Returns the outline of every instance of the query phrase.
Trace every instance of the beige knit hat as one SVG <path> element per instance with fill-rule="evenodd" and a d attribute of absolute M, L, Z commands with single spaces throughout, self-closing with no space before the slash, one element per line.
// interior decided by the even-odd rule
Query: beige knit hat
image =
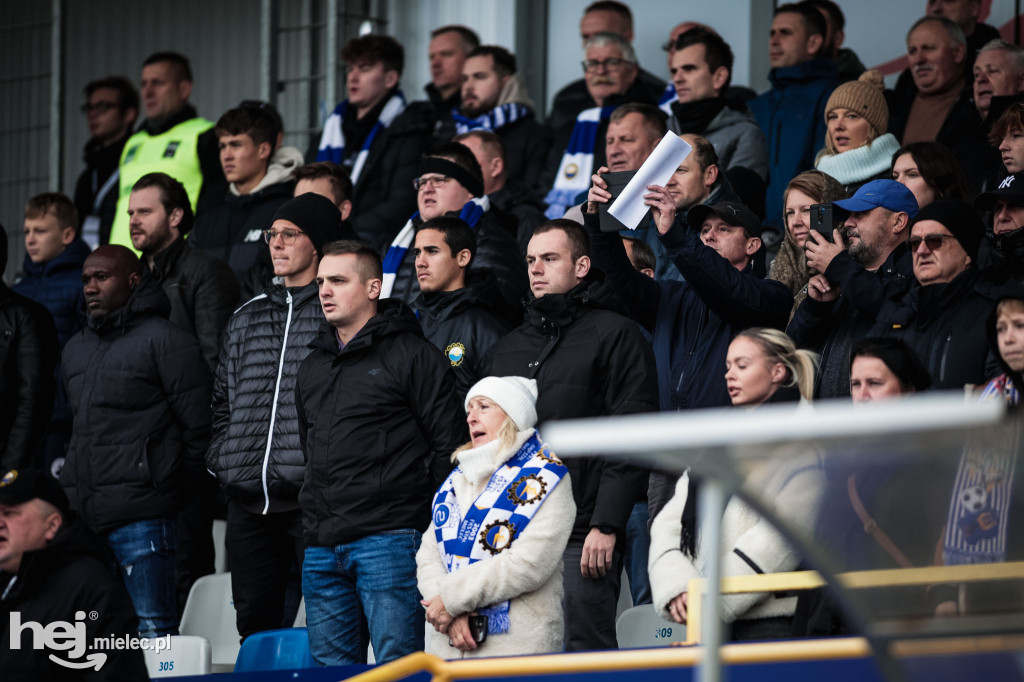
<path fill-rule="evenodd" d="M 861 75 L 858 80 L 845 83 L 835 89 L 828 100 L 825 110 L 825 118 L 827 123 L 829 113 L 838 108 L 844 108 L 856 112 L 865 118 L 879 136 L 887 132 L 889 113 L 883 93 L 884 85 L 883 75 L 878 70 L 868 70 Z"/>

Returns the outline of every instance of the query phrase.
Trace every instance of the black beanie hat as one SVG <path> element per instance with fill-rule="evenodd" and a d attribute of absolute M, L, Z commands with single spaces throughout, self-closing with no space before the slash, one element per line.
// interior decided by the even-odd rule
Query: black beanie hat
<path fill-rule="evenodd" d="M 929 220 L 938 222 L 947 228 L 974 262 L 977 260 L 978 251 L 985 232 L 984 226 L 973 208 L 965 202 L 952 199 L 940 199 L 927 205 L 919 211 L 914 221 L 915 225 L 924 220 Z"/>
<path fill-rule="evenodd" d="M 273 222 L 282 219 L 291 222 L 304 232 L 312 242 L 318 255 L 322 256 L 324 244 L 343 238 L 341 214 L 337 206 L 327 198 L 315 193 L 305 193 L 286 202 L 279 207 L 273 217 Z"/>

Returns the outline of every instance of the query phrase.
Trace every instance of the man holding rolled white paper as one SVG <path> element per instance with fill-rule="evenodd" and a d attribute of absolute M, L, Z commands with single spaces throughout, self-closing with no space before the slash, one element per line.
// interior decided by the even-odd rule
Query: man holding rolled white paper
<path fill-rule="evenodd" d="M 738 202 L 725 201 L 710 205 L 697 205 L 688 210 L 685 222 L 677 219 L 677 199 L 668 186 L 648 185 L 641 204 L 651 209 L 660 242 L 686 281 L 655 281 L 632 268 L 618 233 L 600 231 L 597 205 L 612 199 L 602 176 L 608 169 L 603 167 L 593 176 L 583 223 L 591 238 L 594 264 L 604 270 L 632 317 L 651 333 L 658 374 L 660 408 L 665 411 L 730 405 L 723 375 L 728 345 L 737 332 L 749 327 L 762 326 L 785 329 L 793 299 L 785 285 L 755 275 L 752 256 L 761 248 L 761 222 L 753 212 Z M 674 479 L 654 473 L 648 491 L 651 519 L 672 494 Z"/>

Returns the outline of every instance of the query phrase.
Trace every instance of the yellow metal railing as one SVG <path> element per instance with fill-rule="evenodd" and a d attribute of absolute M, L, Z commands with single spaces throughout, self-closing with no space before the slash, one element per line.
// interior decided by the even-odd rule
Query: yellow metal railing
<path fill-rule="evenodd" d="M 1024 562 L 1006 562 L 1001 563 L 954 566 L 938 566 L 862 571 L 839 574 L 835 577 L 844 588 L 857 589 L 970 582 L 1011 579 L 1024 579 Z M 792 591 L 814 589 L 825 585 L 824 579 L 815 571 L 723 577 L 721 581 L 721 595 L 759 592 Z M 701 643 L 702 603 L 705 591 L 705 579 L 696 578 L 689 581 L 688 588 L 686 646 Z"/>

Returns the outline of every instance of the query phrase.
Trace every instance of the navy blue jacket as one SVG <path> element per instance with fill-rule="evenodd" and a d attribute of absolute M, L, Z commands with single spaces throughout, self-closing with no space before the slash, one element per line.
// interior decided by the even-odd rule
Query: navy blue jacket
<path fill-rule="evenodd" d="M 819 57 L 792 67 L 772 69 L 768 77 L 773 87 L 747 104 L 766 137 L 769 147 L 769 179 L 766 198 L 766 224 L 782 227 L 782 195 L 790 180 L 799 173 L 813 168 L 815 155 L 824 145 L 827 128 L 824 117 L 827 100 L 839 82 L 835 63 L 830 59 Z"/>
<path fill-rule="evenodd" d="M 711 248 L 703 244 L 694 230 L 684 229 L 677 221 L 661 241 L 686 281 L 656 281 L 635 270 L 629 261 L 618 233 L 600 233 L 597 214 L 584 214 L 584 223 L 591 237 L 595 264 L 604 270 L 632 317 L 652 334 L 659 381 L 659 397 L 662 410 L 723 406 L 731 404 L 724 379 L 727 350 L 734 335 L 747 327 L 766 326 L 783 330 L 792 306 L 792 295 L 782 283 L 756 277 L 750 264 L 741 272 Z"/>
<path fill-rule="evenodd" d="M 83 287 L 81 277 L 82 266 L 90 251 L 88 245 L 80 239 L 76 239 L 56 257 L 45 263 L 34 263 L 26 254 L 23 266 L 24 276 L 19 282 L 12 286 L 12 290 L 26 297 L 41 303 L 50 311 L 57 329 L 60 347 L 64 346 L 68 339 L 85 326 Z"/>

